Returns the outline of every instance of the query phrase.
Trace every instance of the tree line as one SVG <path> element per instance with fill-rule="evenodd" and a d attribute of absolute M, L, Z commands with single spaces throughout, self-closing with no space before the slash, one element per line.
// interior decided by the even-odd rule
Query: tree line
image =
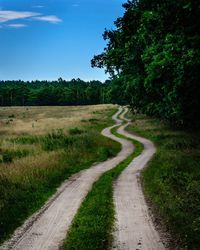
<path fill-rule="evenodd" d="M 97 81 L 91 81 L 87 82 L 80 79 L 73 79 L 70 81 L 62 80 L 64 79 L 60 78 L 56 81 L 37 81 L 25 82 L 20 80 L 18 81 L 0 81 L 0 106 L 28 106 L 69 105 L 87 105 L 107 103 L 111 103 L 116 102 L 115 98 L 115 94 L 112 89 L 109 79 L 104 83 Z"/>
<path fill-rule="evenodd" d="M 130 104 L 133 109 L 146 114 L 159 117 L 169 122 L 173 125 L 181 127 L 199 127 L 200 123 L 200 27 L 200 0 L 181 0 L 177 1 L 173 0 L 130 0 L 123 5 L 125 10 L 124 15 L 116 20 L 114 30 L 105 30 L 103 37 L 108 43 L 102 54 L 94 56 L 91 62 L 93 67 L 106 68 L 112 79 L 112 84 L 118 100 L 125 100 Z"/>

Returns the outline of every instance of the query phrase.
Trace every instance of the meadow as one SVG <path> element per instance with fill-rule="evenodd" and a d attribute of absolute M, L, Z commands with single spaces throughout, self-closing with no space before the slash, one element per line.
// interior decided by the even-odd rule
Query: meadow
<path fill-rule="evenodd" d="M 43 107 L 5 107 L 0 108 L 0 226 L 0 242 L 4 241 L 14 231 L 16 227 L 21 225 L 25 219 L 43 205 L 46 200 L 53 194 L 58 186 L 66 179 L 73 174 L 81 170 L 89 167 L 96 162 L 102 161 L 114 155 L 120 150 L 120 146 L 116 143 L 102 136 L 100 132 L 103 128 L 112 124 L 111 116 L 118 108 L 113 105 L 95 105 L 97 106 Z"/>

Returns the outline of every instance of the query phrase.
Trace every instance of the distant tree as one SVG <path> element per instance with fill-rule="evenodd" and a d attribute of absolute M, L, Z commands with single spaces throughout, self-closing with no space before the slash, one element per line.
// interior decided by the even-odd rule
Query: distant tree
<path fill-rule="evenodd" d="M 57 81 L 34 81 L 30 82 L 16 81 L 0 81 L 0 106 L 9 106 L 13 105 L 17 106 L 36 105 L 76 105 L 95 104 L 99 104 L 105 101 L 105 98 L 102 97 L 102 88 L 106 93 L 107 89 L 100 81 L 95 81 L 85 82 L 80 79 L 73 79 L 70 81 L 66 81 L 60 77 Z"/>

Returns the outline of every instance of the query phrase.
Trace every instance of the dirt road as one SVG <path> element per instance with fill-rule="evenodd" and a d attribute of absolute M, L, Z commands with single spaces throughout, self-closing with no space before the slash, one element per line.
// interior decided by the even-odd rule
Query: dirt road
<path fill-rule="evenodd" d="M 113 232 L 114 238 L 113 249 L 128 250 L 164 250 L 165 248 L 162 242 L 158 233 L 155 229 L 149 214 L 148 211 L 148 207 L 145 201 L 140 182 L 139 178 L 141 170 L 145 167 L 150 159 L 151 159 L 155 152 L 155 147 L 152 142 L 148 140 L 141 137 L 130 134 L 121 127 L 119 132 L 124 135 L 128 138 L 134 139 L 140 142 L 144 145 L 144 149 L 141 155 L 134 159 L 129 165 L 122 173 L 114 185 L 114 201 L 116 212 L 116 225 L 114 233 Z M 119 117 L 127 121 L 123 114 Z"/>
<path fill-rule="evenodd" d="M 63 183 L 54 196 L 36 213 L 27 220 L 24 225 L 16 230 L 12 238 L 0 247 L 0 250 L 16 249 L 19 250 L 55 250 L 60 249 L 67 232 L 75 215 L 83 200 L 91 188 L 93 183 L 105 172 L 111 169 L 129 156 L 133 152 L 134 148 L 131 142 L 127 140 L 119 138 L 111 134 L 111 129 L 119 125 L 118 133 L 125 135 L 126 137 L 135 139 L 143 143 L 144 147 L 143 153 L 132 161 L 130 165 L 125 169 L 116 182 L 114 186 L 114 199 L 116 210 L 116 229 L 114 233 L 114 240 L 113 249 L 128 249 L 132 250 L 147 249 L 161 250 L 165 249 L 160 240 L 159 236 L 154 227 L 148 214 L 148 208 L 145 202 L 138 176 L 140 172 L 151 158 L 155 152 L 155 147 L 151 142 L 143 138 L 129 134 L 124 130 L 128 124 L 128 120 L 125 125 L 120 125 L 122 121 L 117 116 L 122 112 L 122 108 L 119 108 L 119 111 L 112 117 L 116 124 L 114 126 L 107 128 L 102 131 L 103 135 L 112 139 L 120 143 L 122 147 L 117 156 L 104 162 L 97 164 L 86 170 L 79 172 Z M 126 120 L 123 115 L 127 112 L 126 108 L 120 116 L 122 120 Z"/>
<path fill-rule="evenodd" d="M 42 209 L 26 221 L 23 226 L 16 230 L 12 238 L 0 247 L 0 249 L 34 250 L 54 250 L 59 249 L 66 235 L 66 233 L 77 211 L 88 192 L 91 188 L 93 183 L 105 172 L 116 166 L 120 162 L 127 158 L 133 151 L 133 144 L 124 139 L 121 139 L 111 134 L 110 130 L 114 127 L 120 125 L 121 121 L 117 118 L 123 108 L 120 108 L 118 112 L 113 117 L 114 122 L 117 124 L 102 131 L 103 135 L 112 139 L 120 143 L 123 146 L 117 156 L 104 162 L 97 164 L 89 169 L 82 171 L 79 173 L 74 175 L 61 186 L 53 197 L 46 203 Z"/>

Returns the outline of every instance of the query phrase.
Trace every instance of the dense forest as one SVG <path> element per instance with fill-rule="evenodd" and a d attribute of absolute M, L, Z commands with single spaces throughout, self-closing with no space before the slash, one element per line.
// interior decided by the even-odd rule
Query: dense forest
<path fill-rule="evenodd" d="M 167 0 L 163 1 L 159 0 L 131 0 L 124 4 L 125 12 L 123 16 L 115 21 L 115 30 L 105 30 L 103 37 L 107 42 L 107 46 L 104 50 L 102 54 L 94 56 L 92 60 L 92 66 L 95 67 L 105 68 L 112 78 L 112 86 L 114 86 L 114 92 L 118 93 L 118 100 L 127 100 L 133 109 L 151 115 L 159 117 L 178 127 L 198 127 L 200 124 L 200 39 L 200 0 Z"/>
<path fill-rule="evenodd" d="M 106 103 L 117 102 L 116 97 L 115 99 L 116 94 L 113 90 L 112 85 L 109 80 L 102 84 L 100 81 L 94 81 L 86 82 L 82 80 L 78 79 L 73 79 L 70 81 L 66 81 L 61 78 L 56 81 L 34 81 L 30 82 L 16 81 L 0 81 L 0 106 L 26 106 L 30 105 L 34 106 L 39 105 L 43 106 L 44 105 L 86 105 Z"/>

